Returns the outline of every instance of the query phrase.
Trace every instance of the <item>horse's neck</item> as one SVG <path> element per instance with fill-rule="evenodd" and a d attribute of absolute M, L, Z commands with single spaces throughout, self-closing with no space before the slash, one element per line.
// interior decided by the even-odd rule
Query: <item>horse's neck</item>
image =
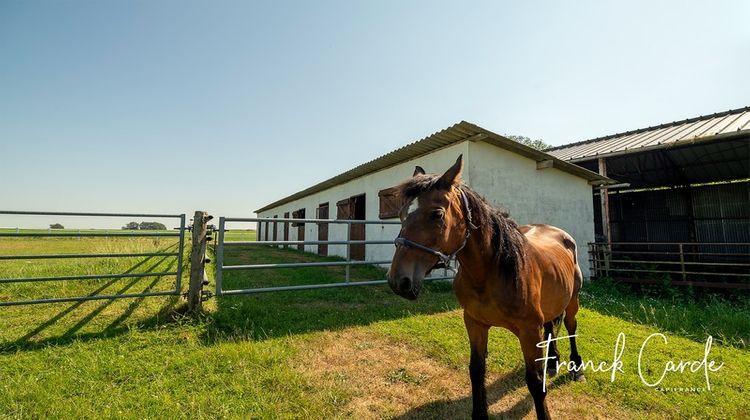
<path fill-rule="evenodd" d="M 485 226 L 481 226 L 469 237 L 465 247 L 456 257 L 461 267 L 461 270 L 471 278 L 473 283 L 482 282 L 486 281 L 487 276 L 489 270 L 494 270 L 495 266 L 492 262 L 494 252 L 492 249 L 491 241 L 485 241 L 484 236 L 479 232 L 483 229 L 491 229 L 491 227 Z"/>

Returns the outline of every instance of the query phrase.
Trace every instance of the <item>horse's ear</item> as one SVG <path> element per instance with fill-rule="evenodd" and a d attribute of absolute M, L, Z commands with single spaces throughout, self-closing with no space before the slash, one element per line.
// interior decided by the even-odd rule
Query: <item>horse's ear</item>
<path fill-rule="evenodd" d="M 420 166 L 416 166 L 414 171 L 413 176 L 422 175 L 423 175 L 426 173 L 424 169 Z"/>
<path fill-rule="evenodd" d="M 454 165 L 445 172 L 440 178 L 439 185 L 444 188 L 448 188 L 453 185 L 457 184 L 461 181 L 461 177 L 463 165 L 463 159 L 461 153 L 456 161 Z"/>

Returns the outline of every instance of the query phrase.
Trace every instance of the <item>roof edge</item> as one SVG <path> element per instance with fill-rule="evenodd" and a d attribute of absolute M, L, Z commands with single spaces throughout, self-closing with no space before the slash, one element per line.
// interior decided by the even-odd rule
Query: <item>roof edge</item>
<path fill-rule="evenodd" d="M 739 108 L 731 109 L 727 111 L 719 112 L 681 120 L 679 120 L 668 123 L 636 129 L 614 134 L 602 136 L 581 141 L 570 143 L 545 149 L 545 151 L 553 151 L 609 139 L 619 137 L 670 127 L 678 125 L 691 123 L 710 118 L 714 118 L 742 112 L 746 112 L 750 111 L 750 106 L 747 106 Z"/>
<path fill-rule="evenodd" d="M 708 136 L 696 137 L 685 139 L 671 143 L 664 143 L 640 147 L 636 149 L 628 149 L 615 151 L 606 153 L 602 153 L 571 159 L 565 162 L 573 164 L 595 160 L 602 158 L 607 158 L 625 155 L 645 152 L 662 149 L 669 149 L 678 148 L 700 143 L 718 142 L 723 141 L 728 141 L 750 137 L 750 129 L 746 129 L 737 131 L 712 135 Z"/>
<path fill-rule="evenodd" d="M 405 161 L 421 157 L 440 149 L 469 141 L 484 141 L 536 161 L 552 161 L 554 168 L 585 179 L 592 185 L 609 184 L 615 184 L 614 180 L 560 159 L 547 153 L 522 144 L 469 122 L 463 120 L 458 123 L 394 150 L 372 160 L 285 197 L 255 210 L 256 214 L 282 205 L 369 174 L 390 168 Z M 434 147 L 423 149 L 427 142 L 445 140 Z M 449 140 L 446 135 L 460 133 L 465 136 Z M 389 158 L 395 157 L 401 154 L 407 155 L 391 163 L 387 162 Z M 377 165 L 383 163 L 382 167 Z"/>

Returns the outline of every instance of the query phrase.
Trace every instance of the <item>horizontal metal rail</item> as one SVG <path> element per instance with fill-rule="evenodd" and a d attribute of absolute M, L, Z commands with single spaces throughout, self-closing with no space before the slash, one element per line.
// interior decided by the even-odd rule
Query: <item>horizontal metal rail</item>
<path fill-rule="evenodd" d="M 369 245 L 393 245 L 395 241 L 377 240 L 352 240 L 348 241 L 344 240 L 317 241 L 291 241 L 225 241 L 224 246 L 244 246 L 271 245 L 269 246 L 278 245 L 325 245 L 323 244 L 332 245 L 345 245 L 349 244 L 354 245 L 360 244 Z"/>
<path fill-rule="evenodd" d="M 107 279 L 124 278 L 147 277 L 173 276 L 178 274 L 178 272 L 159 272 L 137 273 L 107 274 L 84 275 L 74 276 L 59 276 L 45 277 L 23 278 L 0 278 L 0 284 L 5 283 L 41 282 L 48 281 L 79 280 L 88 280 Z"/>
<path fill-rule="evenodd" d="M 750 289 L 750 283 L 725 283 L 717 281 L 682 281 L 674 280 L 669 284 L 676 286 L 691 286 L 702 287 L 717 288 L 740 289 Z M 659 279 L 646 279 L 624 278 L 617 277 L 612 279 L 618 282 L 632 283 L 657 284 L 659 285 L 664 284 L 664 281 Z"/>
<path fill-rule="evenodd" d="M 333 261 L 302 263 L 286 263 L 264 264 L 240 265 L 223 266 L 222 269 L 227 271 L 236 270 L 270 269 L 279 268 L 292 268 L 315 267 L 337 266 L 368 265 L 391 264 L 390 259 L 385 261 Z"/>
<path fill-rule="evenodd" d="M 589 244 L 589 259 L 595 277 L 610 277 L 633 283 L 646 283 L 663 284 L 664 280 L 653 277 L 667 275 L 670 285 L 688 285 L 708 287 L 746 288 L 750 283 L 742 282 L 742 278 L 750 279 L 749 261 L 731 262 L 733 258 L 746 257 L 747 253 L 743 248 L 750 247 L 750 243 L 730 242 L 712 242 L 597 242 Z M 735 249 L 743 252 L 699 252 L 707 247 L 721 247 Z M 708 262 L 701 257 L 710 257 L 720 259 L 724 262 Z M 669 251 L 653 251 L 651 247 L 660 247 L 673 248 Z M 700 277 L 717 278 L 717 281 L 706 281 Z M 718 271 L 702 271 L 714 266 Z M 625 259 L 626 255 L 632 255 L 637 259 Z M 653 255 L 656 260 L 649 260 L 647 255 Z M 679 280 L 675 279 L 670 275 L 678 275 Z M 665 255 L 672 257 L 665 261 Z M 626 273 L 639 273 L 631 276 Z M 644 279 L 635 277 L 652 277 Z M 624 277 L 632 277 L 626 281 Z M 702 261 L 692 261 L 699 258 Z M 725 282 L 719 281 L 723 277 Z"/>
<path fill-rule="evenodd" d="M 680 250 L 668 251 L 649 251 L 627 250 L 614 250 L 606 250 L 607 253 L 612 255 L 617 254 L 662 255 L 678 255 Z M 683 252 L 683 255 L 708 256 L 718 256 L 745 257 L 750 256 L 750 253 L 736 253 L 726 252 L 722 253 L 714 252 Z M 602 250 L 597 250 L 600 252 Z"/>
<path fill-rule="evenodd" d="M 678 245 L 682 244 L 684 246 L 701 246 L 705 245 L 716 246 L 722 245 L 733 246 L 750 246 L 750 243 L 736 242 L 729 243 L 729 242 L 723 243 L 725 242 L 613 242 L 609 243 L 605 242 L 593 242 L 588 245 L 598 245 L 602 246 L 613 245 L 619 245 L 623 246 L 628 245 L 652 245 L 656 246 L 657 245 L 661 246 L 666 245 Z"/>
<path fill-rule="evenodd" d="M 325 288 L 332 288 L 356 286 L 365 286 L 386 284 L 388 280 L 370 280 L 366 281 L 357 281 L 334 283 L 329 283 L 306 285 L 284 286 L 259 288 L 223 290 L 221 295 L 233 295 L 250 294 L 272 292 L 284 291 L 305 290 Z M 426 281 L 450 280 L 454 278 L 453 277 L 433 277 L 423 279 Z"/>
<path fill-rule="evenodd" d="M 96 237 L 112 239 L 126 237 L 142 237 L 151 238 L 172 237 L 178 239 L 177 252 L 163 252 L 174 247 L 170 246 L 160 252 L 87 253 L 8 255 L 0 255 L 0 260 L 79 259 L 102 258 L 150 258 L 154 257 L 177 258 L 177 271 L 107 274 L 33 277 L 21 278 L 0 278 L 0 284 L 45 282 L 50 281 L 91 280 L 139 278 L 175 276 L 175 286 L 172 291 L 106 295 L 97 295 L 36 299 L 21 301 L 0 301 L 0 306 L 5 306 L 97 300 L 154 296 L 179 296 L 181 292 L 182 261 L 184 246 L 184 234 L 186 230 L 185 215 L 132 213 L 63 212 L 17 211 L 1 210 L 0 215 L 61 216 L 151 218 L 172 218 L 179 219 L 180 225 L 176 232 L 167 231 L 91 230 L 66 230 L 53 232 L 51 228 L 45 231 L 32 229 L 23 231 L 17 228 L 15 232 L 1 232 L 0 237 L 56 237 L 69 238 Z"/>
<path fill-rule="evenodd" d="M 374 266 L 392 264 L 391 260 L 366 261 L 351 260 L 351 245 L 393 245 L 393 240 L 352 240 L 350 228 L 346 234 L 346 240 L 283 240 L 263 241 L 260 237 L 254 241 L 225 241 L 226 222 L 254 222 L 272 224 L 275 228 L 279 224 L 327 224 L 352 225 L 356 224 L 377 225 L 401 225 L 400 221 L 388 220 L 315 219 L 247 218 L 229 218 L 221 217 L 219 221 L 218 238 L 215 248 L 216 256 L 216 296 L 252 294 L 271 292 L 374 285 L 386 284 L 387 280 L 382 279 L 374 280 L 352 281 L 350 277 L 350 266 Z M 344 266 L 346 270 L 343 282 L 316 284 L 263 287 L 223 290 L 223 271 L 296 268 L 313 267 L 329 267 Z M 238 265 L 224 265 L 224 246 L 257 246 L 260 245 L 274 246 L 335 245 L 346 246 L 345 261 L 328 261 L 260 264 Z M 454 276 L 448 276 L 446 271 L 442 277 L 429 277 L 425 281 L 452 280 Z"/>
<path fill-rule="evenodd" d="M 73 302 L 99 300 L 111 300 L 123 298 L 135 298 L 155 296 L 179 296 L 180 292 L 174 291 L 158 292 L 150 292 L 126 294 L 108 295 L 99 295 L 74 297 L 39 299 L 20 301 L 14 301 L 6 302 L 0 301 L 0 307 L 9 306 L 13 306 L 35 304 L 62 303 L 67 302 Z"/>
<path fill-rule="evenodd" d="M 400 225 L 401 221 L 383 220 L 368 220 L 346 219 L 293 219 L 271 218 L 224 218 L 225 222 L 265 222 L 288 223 L 318 223 L 323 224 L 327 223 L 338 224 L 366 224 L 389 225 Z"/>
<path fill-rule="evenodd" d="M 183 215 L 161 214 L 155 214 L 111 213 L 72 212 L 53 212 L 31 211 L 22 211 L 0 210 L 0 214 L 15 215 L 39 215 L 62 216 L 77 216 L 100 217 L 136 217 L 165 218 L 181 218 Z"/>
<path fill-rule="evenodd" d="M 177 252 L 171 253 L 156 253 L 118 253 L 96 254 L 48 254 L 26 255 L 1 255 L 0 260 L 16 260 L 39 259 L 55 259 L 78 258 L 92 258 L 137 257 L 155 257 L 159 256 L 174 257 L 181 255 Z"/>
<path fill-rule="evenodd" d="M 593 258 L 588 261 L 595 262 L 626 263 L 649 264 L 660 264 L 683 265 L 697 265 L 720 266 L 745 267 L 750 267 L 750 264 L 736 263 L 725 263 L 703 262 L 679 261 L 680 260 L 672 261 L 659 261 L 637 260 L 604 259 L 599 259 Z"/>
<path fill-rule="evenodd" d="M 737 277 L 746 277 L 750 278 L 750 273 L 739 273 L 699 272 L 684 271 L 666 270 L 652 270 L 636 269 L 614 268 L 610 267 L 602 270 L 606 271 L 629 272 L 639 272 L 656 274 L 660 274 L 664 273 L 673 274 L 698 275 L 730 276 Z"/>
<path fill-rule="evenodd" d="M 7 233 L 0 233 L 0 237 L 178 237 L 182 233 L 178 232 L 162 231 L 164 232 L 128 232 L 124 233 L 120 232 L 115 233 L 93 232 L 57 232 L 53 233 L 49 232 L 29 233 L 31 232 Z"/>

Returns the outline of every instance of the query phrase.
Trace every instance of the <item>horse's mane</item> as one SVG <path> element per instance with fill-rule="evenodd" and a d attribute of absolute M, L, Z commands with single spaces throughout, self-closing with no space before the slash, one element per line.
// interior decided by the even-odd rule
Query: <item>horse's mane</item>
<path fill-rule="evenodd" d="M 514 285 L 519 284 L 521 272 L 525 261 L 524 244 L 526 240 L 519 230 L 516 222 L 512 220 L 506 210 L 493 207 L 480 195 L 462 182 L 460 188 L 465 193 L 471 212 L 473 224 L 477 226 L 477 230 L 472 231 L 472 235 L 482 235 L 484 243 L 490 246 L 492 250 L 492 260 L 499 268 L 504 277 Z M 402 183 L 397 189 L 403 201 L 410 201 L 427 191 L 446 187 L 440 185 L 440 175 L 417 175 Z"/>

